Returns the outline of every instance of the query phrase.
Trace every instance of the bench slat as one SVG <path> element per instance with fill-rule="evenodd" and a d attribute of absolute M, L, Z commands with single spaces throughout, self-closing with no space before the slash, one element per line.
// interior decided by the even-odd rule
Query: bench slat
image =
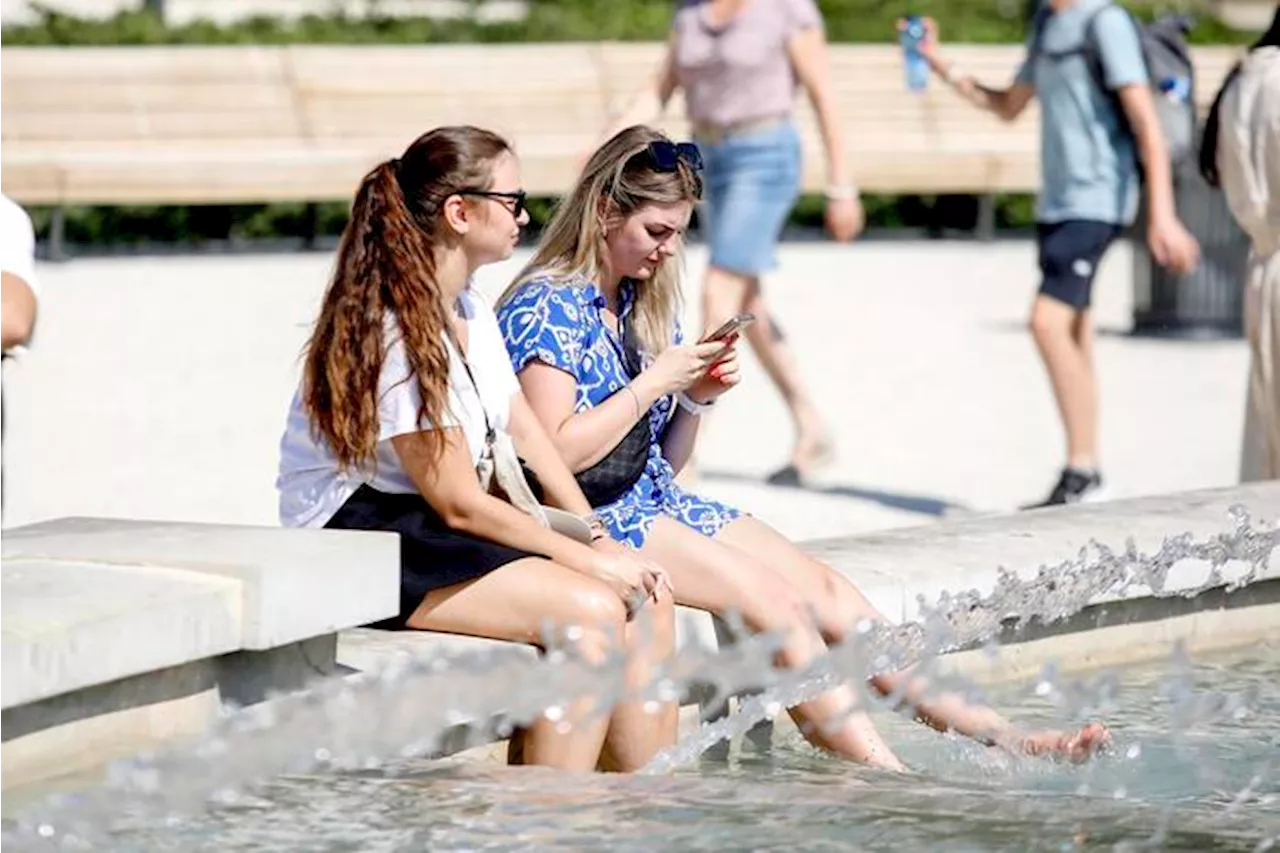
<path fill-rule="evenodd" d="M 470 123 L 492 128 L 511 139 L 522 156 L 525 187 L 537 194 L 562 194 L 575 178 L 578 155 L 655 71 L 663 49 L 660 44 L 590 43 L 505 45 L 14 48 L 4 51 L 0 95 L 3 143 L 0 165 L 5 191 L 25 203 L 179 203 L 346 199 L 372 164 L 398 153 L 418 134 L 443 123 Z M 833 45 L 831 52 L 834 86 L 855 177 L 870 192 L 1003 192 L 1035 190 L 1038 179 L 1038 114 L 1035 107 L 1010 126 L 972 108 L 940 83 L 917 95 L 904 90 L 901 52 L 893 45 Z M 1024 52 L 1019 45 L 953 45 L 951 55 L 982 79 L 997 84 L 1010 80 Z M 1196 47 L 1198 103 L 1206 106 L 1241 51 L 1233 47 Z M 823 187 L 821 143 L 812 109 L 803 100 L 796 116 L 805 151 L 804 186 L 810 191 Z M 679 93 L 658 125 L 676 137 L 688 136 Z"/>

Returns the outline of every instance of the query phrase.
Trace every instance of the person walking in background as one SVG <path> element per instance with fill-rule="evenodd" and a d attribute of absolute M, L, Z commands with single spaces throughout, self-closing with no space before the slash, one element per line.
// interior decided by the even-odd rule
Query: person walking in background
<path fill-rule="evenodd" d="M 800 191 L 801 143 L 793 121 L 797 84 L 803 86 L 813 103 L 826 153 L 826 225 L 836 240 L 851 241 L 863 228 L 863 210 L 850 174 L 832 92 L 822 17 L 813 0 L 681 0 L 675 13 L 669 41 L 658 72 L 634 102 L 603 136 L 608 139 L 624 128 L 656 120 L 678 87 L 683 89 L 689 117 L 704 162 L 706 192 L 698 216 L 711 251 L 702 300 L 704 328 L 709 331 L 740 312 L 752 313 L 757 321 L 745 330 L 745 336 L 789 408 L 796 435 L 789 462 L 767 478 L 774 484 L 798 485 L 815 466 L 829 459 L 834 449 L 820 414 L 801 377 L 796 358 L 764 296 L 760 279 L 775 267 L 778 238 Z"/>
<path fill-rule="evenodd" d="M 28 343 L 34 330 L 37 313 L 39 285 L 35 273 L 34 256 L 35 242 L 32 224 L 25 210 L 6 195 L 0 195 L 0 295 L 2 299 L 0 321 L 2 326 L 3 354 L 8 356 L 17 349 Z"/>
<path fill-rule="evenodd" d="M 1221 186 L 1234 217 L 1251 239 L 1251 255 L 1245 293 L 1245 327 L 1250 350 L 1250 362 L 1245 429 L 1241 463 L 1242 482 L 1280 478 L 1280 3 L 1269 28 L 1225 80 L 1206 121 L 1200 159 L 1201 171 L 1210 185 Z"/>
<path fill-rule="evenodd" d="M 1195 268 L 1200 247 L 1178 219 L 1174 205 L 1170 157 L 1158 119 L 1136 25 L 1125 10 L 1105 0 L 1053 0 L 1040 8 L 1034 19 L 1027 57 L 1009 88 L 989 89 L 940 54 L 935 23 L 926 21 L 927 35 L 919 48 L 933 70 L 965 100 L 1010 122 L 1019 117 L 1033 97 L 1039 98 L 1041 117 L 1041 184 L 1036 213 L 1041 284 L 1030 314 L 1029 328 L 1048 374 L 1066 433 L 1067 459 L 1055 487 L 1036 507 L 1100 499 L 1103 485 L 1097 446 L 1098 406 L 1090 305 L 1093 280 L 1104 252 L 1136 215 L 1144 174 L 1148 208 L 1147 241 L 1156 262 L 1180 273 Z M 1085 52 L 1092 39 L 1103 79 L 1097 79 Z"/>

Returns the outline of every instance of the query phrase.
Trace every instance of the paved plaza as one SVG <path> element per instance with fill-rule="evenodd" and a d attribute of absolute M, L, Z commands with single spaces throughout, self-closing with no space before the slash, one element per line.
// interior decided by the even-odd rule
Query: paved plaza
<path fill-rule="evenodd" d="M 788 243 L 781 250 L 781 269 L 766 284 L 837 438 L 839 458 L 806 490 L 765 487 L 760 478 L 785 460 L 791 436 L 786 414 L 759 366 L 747 358 L 744 384 L 724 400 L 704 433 L 699 452 L 700 488 L 761 515 L 793 537 L 805 539 L 921 524 L 954 515 L 1008 511 L 1047 492 L 1062 460 L 1063 440 L 1052 398 L 1024 324 L 1035 276 L 1033 244 L 1019 239 L 992 243 L 870 240 L 856 244 Z M 23 360 L 5 365 L 4 524 L 10 526 L 59 516 L 82 515 L 275 525 L 274 480 L 278 438 L 297 377 L 298 356 L 333 260 L 329 253 L 196 255 L 79 260 L 42 266 L 43 299 L 37 340 Z M 1232 484 L 1236 480 L 1248 357 L 1243 341 L 1183 342 L 1130 338 L 1131 254 L 1123 245 L 1107 256 L 1097 286 L 1104 472 L 1113 498 Z M 495 296 L 526 256 L 523 252 L 508 264 L 481 272 L 481 289 Z M 706 253 L 697 245 L 690 250 L 687 301 L 694 307 Z"/>

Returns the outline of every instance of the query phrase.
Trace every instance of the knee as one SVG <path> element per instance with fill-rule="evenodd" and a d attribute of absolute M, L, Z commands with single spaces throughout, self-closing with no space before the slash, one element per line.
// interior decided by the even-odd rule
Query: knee
<path fill-rule="evenodd" d="M 672 597 L 669 593 L 665 593 L 659 597 L 658 601 L 651 604 L 649 608 L 652 613 L 654 635 L 657 640 L 667 646 L 673 646 L 676 629 L 675 604 Z"/>
<path fill-rule="evenodd" d="M 626 610 L 622 601 L 610 590 L 602 585 L 591 584 L 570 591 L 569 611 L 570 631 L 568 637 L 587 660 L 593 663 L 600 663 L 621 640 L 626 623 Z"/>
<path fill-rule="evenodd" d="M 703 287 L 702 300 L 707 323 L 709 327 L 717 326 L 726 321 L 741 309 L 751 291 L 751 279 L 713 267 L 709 269 Z"/>
<path fill-rule="evenodd" d="M 645 658 L 655 659 L 669 656 L 674 651 L 676 630 L 675 607 L 670 595 L 664 595 L 657 601 L 648 601 L 627 626 L 628 653 Z"/>
<path fill-rule="evenodd" d="M 1053 310 L 1042 301 L 1037 301 L 1027 321 L 1027 329 L 1036 340 L 1043 340 L 1060 336 L 1070 336 L 1070 315 L 1064 312 Z"/>
<path fill-rule="evenodd" d="M 1043 312 L 1038 310 L 1033 310 L 1027 320 L 1027 330 L 1033 338 L 1040 339 L 1049 334 L 1051 323 Z"/>
<path fill-rule="evenodd" d="M 788 583 L 772 580 L 768 582 L 758 583 L 750 598 L 753 605 L 754 614 L 743 614 L 751 621 L 755 622 L 758 630 L 791 632 L 798 630 L 811 630 L 816 622 L 812 606 Z"/>
<path fill-rule="evenodd" d="M 865 620 L 875 623 L 886 622 L 885 618 L 852 583 L 828 568 L 824 582 L 827 592 L 828 600 L 834 605 L 822 611 L 820 617 L 822 635 L 831 642 L 843 642 L 856 630 L 858 625 Z"/>

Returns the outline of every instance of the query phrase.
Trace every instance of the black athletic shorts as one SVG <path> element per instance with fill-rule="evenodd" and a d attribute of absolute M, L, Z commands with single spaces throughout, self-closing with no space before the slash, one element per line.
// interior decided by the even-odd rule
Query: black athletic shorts
<path fill-rule="evenodd" d="M 1061 222 L 1037 224 L 1037 238 L 1040 270 L 1042 275 L 1040 293 L 1080 310 L 1085 310 L 1090 306 L 1092 285 L 1098 264 L 1106 250 L 1122 231 L 1122 227 L 1112 223 L 1084 220 L 1069 220 Z"/>

